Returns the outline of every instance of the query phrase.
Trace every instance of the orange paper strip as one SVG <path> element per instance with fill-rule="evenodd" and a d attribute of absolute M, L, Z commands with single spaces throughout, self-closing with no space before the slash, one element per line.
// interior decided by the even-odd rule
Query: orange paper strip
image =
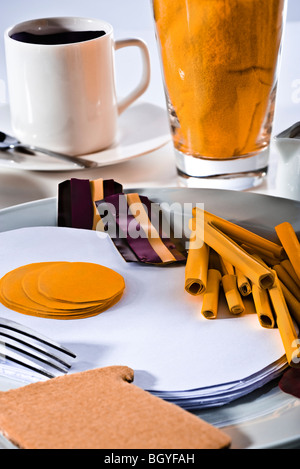
<path fill-rule="evenodd" d="M 245 310 L 244 304 L 240 294 L 237 287 L 236 276 L 234 275 L 222 275 L 222 283 L 227 303 L 229 310 L 231 314 L 238 315 L 242 314 Z"/>
<path fill-rule="evenodd" d="M 267 264 L 265 265 L 272 267 L 280 262 L 281 262 L 279 258 L 275 258 L 273 255 L 269 256 L 265 253 L 268 251 L 264 251 L 259 249 L 255 246 L 254 247 L 249 245 L 241 244 L 241 246 L 245 251 L 251 255 L 258 256 Z"/>
<path fill-rule="evenodd" d="M 207 319 L 215 319 L 218 313 L 219 295 L 219 291 L 221 279 L 221 275 L 219 271 L 215 269 L 209 269 L 208 271 L 207 286 L 203 296 L 203 301 L 202 305 L 201 314 Z"/>
<path fill-rule="evenodd" d="M 146 211 L 145 210 L 143 205 L 138 194 L 135 193 L 125 194 L 130 210 L 132 212 L 136 220 L 140 225 L 141 228 L 144 232 L 150 244 L 153 249 L 161 259 L 163 263 L 167 263 L 177 261 L 173 255 L 165 245 L 159 235 L 156 228 L 152 224 Z"/>
<path fill-rule="evenodd" d="M 275 327 L 276 325 L 269 298 L 268 291 L 262 289 L 256 285 L 252 285 L 252 291 L 253 299 L 257 316 L 262 327 L 271 329 Z"/>
<path fill-rule="evenodd" d="M 237 269 L 235 269 L 235 274 L 237 278 L 237 283 L 238 289 L 241 295 L 243 296 L 247 296 L 251 294 L 252 288 L 251 284 L 247 277 Z"/>
<path fill-rule="evenodd" d="M 186 265 L 185 272 L 185 290 L 189 293 L 193 295 L 197 295 L 201 294 L 205 291 L 207 284 L 208 269 L 209 259 L 209 247 L 205 243 L 201 242 L 201 247 L 198 247 L 199 242 L 197 240 L 196 235 L 193 231 L 190 238 L 189 248 Z"/>
<path fill-rule="evenodd" d="M 290 314 L 279 282 L 276 272 L 274 272 L 275 276 L 274 284 L 269 290 L 270 297 L 275 315 L 276 322 L 280 333 L 283 345 L 285 350 L 286 356 L 288 362 L 291 367 L 300 368 L 300 344 L 297 333 Z"/>
<path fill-rule="evenodd" d="M 299 280 L 300 280 L 300 244 L 296 234 L 292 225 L 287 222 L 283 222 L 285 223 L 280 224 L 275 227 L 275 230 L 282 245 L 294 269 Z"/>
<path fill-rule="evenodd" d="M 245 244 L 265 250 L 272 253 L 276 258 L 281 258 L 284 253 L 282 246 L 272 242 L 242 227 L 222 218 L 203 210 L 196 206 L 193 210 L 193 216 L 205 217 L 205 220 L 209 221 L 212 225 L 216 227 L 225 234 L 240 244 Z"/>
<path fill-rule="evenodd" d="M 232 264 L 236 268 L 242 272 L 246 276 L 254 283 L 258 285 L 262 288 L 267 288 L 274 284 L 274 275 L 271 270 L 250 255 L 245 251 L 236 243 L 205 219 L 204 224 L 204 241 L 222 257 Z M 190 228 L 192 231 L 197 229 L 197 225 L 199 222 L 202 227 L 203 221 L 201 223 L 201 213 L 200 217 L 194 218 L 190 220 Z"/>
<path fill-rule="evenodd" d="M 300 303 L 282 282 L 280 282 L 280 285 L 284 296 L 288 307 L 291 314 L 298 325 L 299 327 L 300 325 Z"/>
<path fill-rule="evenodd" d="M 281 265 L 286 271 L 296 284 L 300 290 L 300 281 L 289 259 L 286 259 L 280 262 Z"/>
<path fill-rule="evenodd" d="M 283 265 L 278 264 L 273 267 L 282 283 L 289 289 L 292 294 L 296 297 L 299 302 L 300 300 L 300 290 L 297 285 L 287 272 L 282 266 Z"/>

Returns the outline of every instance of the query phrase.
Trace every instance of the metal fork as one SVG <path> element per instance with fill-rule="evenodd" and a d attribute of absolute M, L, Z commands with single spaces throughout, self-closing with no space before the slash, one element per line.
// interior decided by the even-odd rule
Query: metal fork
<path fill-rule="evenodd" d="M 31 329 L 13 321 L 0 317 L 0 358 L 13 362 L 49 378 L 53 378 L 62 374 L 68 373 L 76 356 L 74 353 L 52 340 Z"/>

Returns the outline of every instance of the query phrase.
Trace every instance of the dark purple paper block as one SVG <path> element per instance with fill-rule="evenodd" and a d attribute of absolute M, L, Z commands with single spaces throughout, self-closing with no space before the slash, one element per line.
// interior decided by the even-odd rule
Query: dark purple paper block
<path fill-rule="evenodd" d="M 93 229 L 94 211 L 94 202 L 91 193 L 90 181 L 87 179 L 79 179 L 73 178 L 59 184 L 58 193 L 58 226 L 87 229 Z M 122 193 L 123 189 L 122 185 L 112 179 L 108 180 L 99 180 L 99 183 L 102 184 L 104 197 L 119 193 Z"/>
<path fill-rule="evenodd" d="M 94 217 L 93 204 L 89 180 L 74 179 L 65 181 L 59 184 L 58 203 L 58 226 L 67 227 L 87 229 L 92 229 L 93 225 L 93 215 Z"/>
<path fill-rule="evenodd" d="M 294 396 L 295 397 L 300 398 L 300 369 L 293 368 L 289 368 L 283 375 L 279 382 L 279 388 L 284 392 Z"/>

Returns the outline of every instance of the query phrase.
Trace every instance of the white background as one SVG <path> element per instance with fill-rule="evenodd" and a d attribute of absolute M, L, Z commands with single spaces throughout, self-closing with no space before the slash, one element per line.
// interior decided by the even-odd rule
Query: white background
<path fill-rule="evenodd" d="M 0 104 L 8 101 L 6 82 L 6 74 L 3 35 L 6 28 L 18 22 L 34 18 L 52 16 L 82 16 L 100 18 L 109 22 L 113 25 L 116 38 L 135 36 L 143 38 L 149 44 L 153 72 L 151 84 L 146 96 L 148 100 L 163 104 L 163 94 L 160 79 L 160 65 L 155 44 L 151 0 L 0 0 L 2 4 L 0 19 Z M 134 73 L 124 79 L 118 75 L 117 79 L 120 95 L 126 94 L 128 88 L 133 87 L 137 81 L 134 76 L 139 74 L 139 66 L 134 50 L 127 53 L 119 52 L 116 62 L 123 74 L 122 61 L 132 61 Z M 288 9 L 288 21 L 295 22 L 300 20 L 300 0 L 289 0 Z M 298 74 L 295 70 L 295 76 L 291 77 L 291 87 L 300 77 L 300 63 Z M 286 90 L 290 98 L 292 89 Z M 291 53 L 290 46 L 287 51 Z M 299 49 L 298 44 L 294 48 Z M 131 70 L 127 65 L 126 69 Z M 297 62 L 298 56 L 294 60 Z M 126 80 L 126 88 L 124 83 Z"/>

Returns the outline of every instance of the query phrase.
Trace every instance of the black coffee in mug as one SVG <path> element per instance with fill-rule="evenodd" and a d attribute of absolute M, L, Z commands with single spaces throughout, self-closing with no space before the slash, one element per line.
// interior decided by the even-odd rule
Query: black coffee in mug
<path fill-rule="evenodd" d="M 17 41 L 31 44 L 50 45 L 70 44 L 75 43 L 87 41 L 98 38 L 106 34 L 105 31 L 64 31 L 56 33 L 39 34 L 35 34 L 23 31 L 24 32 L 18 32 L 11 35 L 11 38 Z"/>

